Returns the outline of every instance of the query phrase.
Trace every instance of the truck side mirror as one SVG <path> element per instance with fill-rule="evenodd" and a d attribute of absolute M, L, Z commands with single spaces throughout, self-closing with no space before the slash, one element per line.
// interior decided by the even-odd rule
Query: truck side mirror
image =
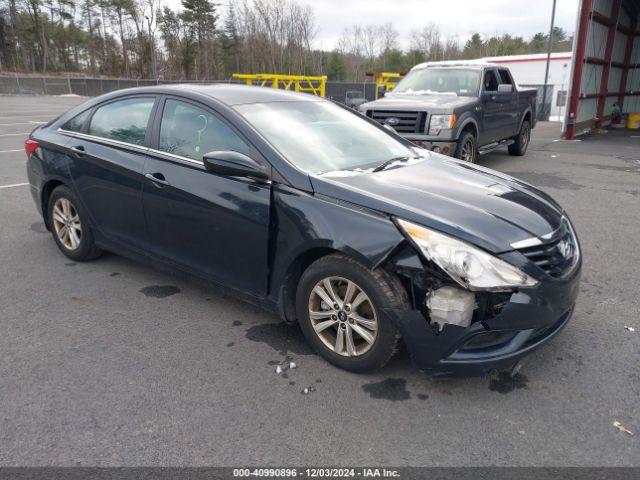
<path fill-rule="evenodd" d="M 498 86 L 498 93 L 512 93 L 513 91 L 513 85 L 509 84 L 501 84 L 499 85 Z"/>

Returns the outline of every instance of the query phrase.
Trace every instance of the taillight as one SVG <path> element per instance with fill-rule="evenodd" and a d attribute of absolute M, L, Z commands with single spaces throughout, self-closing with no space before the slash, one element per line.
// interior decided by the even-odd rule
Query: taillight
<path fill-rule="evenodd" d="M 33 152 L 39 147 L 39 143 L 38 142 L 34 140 L 29 139 L 25 141 L 25 150 L 27 157 L 30 157 Z"/>

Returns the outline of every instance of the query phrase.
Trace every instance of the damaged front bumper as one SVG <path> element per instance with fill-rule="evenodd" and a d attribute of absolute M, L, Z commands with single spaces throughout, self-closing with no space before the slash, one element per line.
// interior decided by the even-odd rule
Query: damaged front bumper
<path fill-rule="evenodd" d="M 568 322 L 572 314 L 578 292 L 581 267 L 577 265 L 571 273 L 563 278 L 548 277 L 535 287 L 522 289 L 510 295 L 497 315 L 477 321 L 466 327 L 445 323 L 441 331 L 437 325 L 429 322 L 421 310 L 386 310 L 400 330 L 413 361 L 418 368 L 433 376 L 479 376 L 510 368 L 530 352 L 551 340 Z"/>

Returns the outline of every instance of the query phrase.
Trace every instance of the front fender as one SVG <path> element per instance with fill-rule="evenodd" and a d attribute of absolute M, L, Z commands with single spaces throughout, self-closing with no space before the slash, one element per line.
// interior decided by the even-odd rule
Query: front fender
<path fill-rule="evenodd" d="M 473 125 L 475 129 L 476 135 L 478 136 L 480 131 L 478 123 L 473 114 L 469 112 L 465 112 L 460 117 L 457 122 L 458 126 L 456 127 L 455 136 L 456 140 L 459 140 L 461 134 L 469 125 Z"/>
<path fill-rule="evenodd" d="M 287 187 L 279 185 L 273 187 L 272 208 L 274 219 L 271 246 L 273 261 L 271 271 L 270 296 L 276 296 L 285 279 L 290 266 L 304 253 L 316 249 L 322 249 L 341 252 L 355 259 L 369 269 L 373 269 L 380 265 L 405 239 L 389 217 L 374 211 L 319 195 L 314 195 Z"/>

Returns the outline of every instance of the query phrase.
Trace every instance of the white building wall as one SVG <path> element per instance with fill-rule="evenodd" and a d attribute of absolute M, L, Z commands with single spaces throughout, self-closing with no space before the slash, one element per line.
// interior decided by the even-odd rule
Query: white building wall
<path fill-rule="evenodd" d="M 551 57 L 548 80 L 548 84 L 553 86 L 550 121 L 562 121 L 564 117 L 568 98 L 567 94 L 569 87 L 572 52 L 553 53 Z M 531 55 L 523 55 L 496 57 L 486 57 L 481 60 L 493 63 L 502 64 L 509 68 L 516 82 L 520 85 L 544 85 L 547 54 L 533 54 Z M 558 97 L 562 97 L 564 91 L 565 105 L 558 105 Z"/>

